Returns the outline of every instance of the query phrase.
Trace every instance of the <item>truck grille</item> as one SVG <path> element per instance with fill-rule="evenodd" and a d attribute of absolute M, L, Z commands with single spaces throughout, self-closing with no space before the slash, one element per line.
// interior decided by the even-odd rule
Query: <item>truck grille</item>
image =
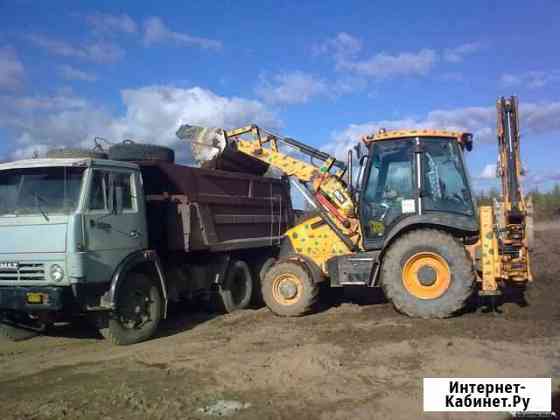
<path fill-rule="evenodd" d="M 9 270 L 0 268 L 0 281 L 27 281 L 25 280 L 38 281 L 45 280 L 45 268 L 43 263 L 20 263 L 17 270 Z"/>

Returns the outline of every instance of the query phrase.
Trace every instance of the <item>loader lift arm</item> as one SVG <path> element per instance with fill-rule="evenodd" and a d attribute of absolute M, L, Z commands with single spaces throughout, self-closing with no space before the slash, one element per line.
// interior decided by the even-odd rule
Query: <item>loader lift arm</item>
<path fill-rule="evenodd" d="M 352 194 L 344 178 L 347 168 L 346 164 L 330 155 L 313 147 L 288 137 L 282 137 L 269 133 L 255 125 L 245 127 L 224 132 L 227 144 L 234 147 L 239 151 L 279 169 L 286 175 L 296 178 L 303 186 L 309 194 L 304 193 L 305 198 L 311 200 L 311 204 L 320 214 L 323 220 L 329 225 L 350 251 L 357 249 L 361 237 L 360 226 Z M 323 162 L 322 166 L 317 166 L 279 151 L 279 144 L 284 144 L 313 159 Z M 241 137 L 251 135 L 249 139 Z M 267 143 L 271 147 L 264 147 Z M 333 173 L 334 168 L 339 170 Z"/>

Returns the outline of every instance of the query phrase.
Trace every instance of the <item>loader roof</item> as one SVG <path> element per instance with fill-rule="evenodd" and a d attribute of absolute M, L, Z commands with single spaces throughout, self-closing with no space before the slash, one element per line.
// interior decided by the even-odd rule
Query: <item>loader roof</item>
<path fill-rule="evenodd" d="M 465 144 L 469 141 L 472 141 L 472 134 L 459 131 L 438 130 L 432 129 L 416 129 L 390 130 L 381 129 L 376 133 L 362 137 L 365 144 L 370 144 L 371 142 L 384 140 L 414 137 L 433 137 L 452 138 L 456 138 L 460 143 Z"/>

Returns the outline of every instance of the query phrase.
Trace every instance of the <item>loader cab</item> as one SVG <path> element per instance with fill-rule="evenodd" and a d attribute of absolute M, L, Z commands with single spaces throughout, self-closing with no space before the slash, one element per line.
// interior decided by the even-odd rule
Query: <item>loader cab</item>
<path fill-rule="evenodd" d="M 415 224 L 442 224 L 454 229 L 477 230 L 477 224 L 469 179 L 463 157 L 463 149 L 471 150 L 472 135 L 463 133 L 428 130 L 416 131 L 392 132 L 381 131 L 377 134 L 363 139 L 368 148 L 368 155 L 364 162 L 364 168 L 359 205 L 360 218 L 364 237 L 363 241 L 365 249 L 381 249 L 388 238 L 403 228 Z"/>

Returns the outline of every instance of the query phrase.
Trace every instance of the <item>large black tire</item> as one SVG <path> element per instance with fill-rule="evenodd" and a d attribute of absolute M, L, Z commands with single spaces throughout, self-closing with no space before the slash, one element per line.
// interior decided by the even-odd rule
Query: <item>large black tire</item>
<path fill-rule="evenodd" d="M 257 307 L 261 307 L 265 305 L 265 303 L 262 294 L 262 284 L 264 280 L 266 274 L 271 267 L 276 263 L 277 259 L 273 257 L 268 256 L 261 259 L 253 265 L 253 293 L 251 301 L 253 305 Z"/>
<path fill-rule="evenodd" d="M 141 144 L 130 141 L 125 141 L 125 142 L 111 146 L 109 150 L 109 158 L 113 160 L 128 161 L 157 161 L 171 163 L 175 162 L 175 154 L 173 150 L 167 147 L 149 144 Z"/>
<path fill-rule="evenodd" d="M 236 260 L 230 264 L 224 281 L 218 290 L 216 298 L 217 300 L 214 304 L 214 309 L 221 312 L 231 313 L 238 310 L 245 309 L 250 305 L 253 292 L 253 277 L 249 266 L 244 261 Z"/>
<path fill-rule="evenodd" d="M 268 308 L 274 313 L 279 316 L 292 317 L 300 316 L 309 313 L 315 309 L 318 301 L 319 291 L 319 286 L 314 281 L 311 273 L 304 263 L 294 260 L 284 260 L 275 264 L 268 270 L 262 283 L 262 296 Z"/>
<path fill-rule="evenodd" d="M 99 330 L 103 337 L 118 345 L 128 345 L 138 343 L 149 339 L 155 332 L 162 318 L 163 310 L 163 299 L 159 285 L 144 273 L 130 273 L 117 290 L 116 307 L 109 319 L 106 327 Z"/>
<path fill-rule="evenodd" d="M 406 233 L 392 244 L 383 258 L 381 270 L 381 282 L 385 295 L 392 303 L 396 310 L 412 317 L 427 318 L 446 318 L 455 314 L 465 306 L 467 300 L 472 294 L 475 281 L 473 264 L 462 244 L 451 235 L 442 231 L 431 229 L 422 229 Z"/>
<path fill-rule="evenodd" d="M 39 332 L 37 331 L 19 327 L 9 324 L 2 322 L 0 325 L 0 337 L 3 337 L 11 341 L 21 341 L 29 339 L 39 335 Z"/>
<path fill-rule="evenodd" d="M 107 159 L 108 157 L 107 153 L 102 151 L 74 148 L 61 148 L 57 149 L 54 149 L 47 151 L 46 156 L 48 158 L 86 158 L 103 159 Z"/>

